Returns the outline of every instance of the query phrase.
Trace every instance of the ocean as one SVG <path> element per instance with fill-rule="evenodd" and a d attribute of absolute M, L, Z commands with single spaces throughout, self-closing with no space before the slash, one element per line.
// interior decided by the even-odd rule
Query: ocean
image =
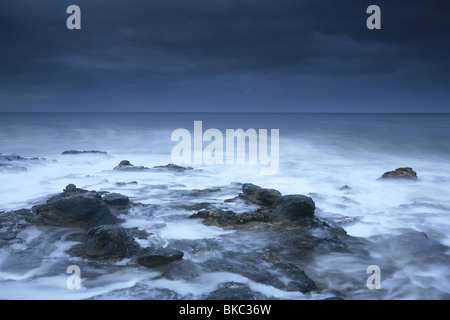
<path fill-rule="evenodd" d="M 127 265 L 126 258 L 111 265 L 90 264 L 81 258 L 71 257 L 66 251 L 77 242 L 62 229 L 31 225 L 20 230 L 15 239 L 1 240 L 0 251 L 0 299 L 202 299 L 225 283 L 242 283 L 263 299 L 322 299 L 335 296 L 337 291 L 344 299 L 450 299 L 450 114 L 394 114 L 210 113 L 1 113 L 0 120 L 0 212 L 31 208 L 63 190 L 70 183 L 82 189 L 120 193 L 142 206 L 133 206 L 124 218 L 123 227 L 146 230 L 151 236 L 139 240 L 142 246 L 157 243 L 163 246 L 174 245 L 184 252 L 183 260 L 190 265 L 188 275 L 167 276 L 164 270 Z M 307 261 L 291 260 L 317 283 L 317 289 L 307 293 L 289 289 L 281 284 L 290 282 L 285 275 L 278 276 L 279 286 L 235 270 L 207 267 L 205 262 L 235 254 L 261 252 L 268 248 L 264 233 L 205 225 L 199 220 L 187 218 L 193 213 L 179 206 L 208 202 L 224 208 L 224 200 L 237 196 L 243 182 L 278 190 L 284 195 L 299 194 L 311 197 L 315 201 L 317 218 L 344 229 L 356 242 L 342 252 L 318 253 L 308 257 Z M 122 171 L 112 170 L 124 159 L 135 165 L 151 168 L 172 163 L 171 152 L 178 142 L 170 140 L 174 130 L 182 128 L 194 134 L 194 121 L 202 121 L 203 131 L 213 128 L 225 134 L 227 129 L 279 129 L 279 164 L 275 174 L 261 175 L 261 163 L 227 164 L 185 163 L 194 169 L 182 173 L 169 171 Z M 417 172 L 418 180 L 380 180 L 382 173 L 401 167 L 410 167 Z M 69 290 L 66 285 L 68 265 L 81 265 L 81 290 Z M 369 289 L 366 285 L 368 267 L 373 265 L 380 267 L 380 289 Z M 69 150 L 106 152 L 62 155 Z M 248 207 L 230 204 L 235 212 L 245 212 Z M 268 261 L 256 265 L 261 269 L 274 267 Z M 14 154 L 22 157 L 8 160 L 1 156 Z"/>

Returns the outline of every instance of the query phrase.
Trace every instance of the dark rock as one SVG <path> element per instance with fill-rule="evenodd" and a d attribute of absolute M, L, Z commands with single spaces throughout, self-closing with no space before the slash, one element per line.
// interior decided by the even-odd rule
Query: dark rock
<path fill-rule="evenodd" d="M 182 172 L 188 170 L 193 170 L 193 168 L 191 167 L 184 167 L 173 164 L 167 164 L 169 165 L 161 166 L 155 166 L 152 168 L 157 169 L 165 169 L 174 171 L 178 172 Z"/>
<path fill-rule="evenodd" d="M 139 183 L 135 181 L 130 181 L 132 182 L 118 182 L 114 184 L 119 187 L 129 185 L 136 185 Z"/>
<path fill-rule="evenodd" d="M 270 211 L 266 210 L 258 210 L 251 212 L 246 213 L 238 214 L 230 210 L 213 209 L 211 210 L 203 210 L 196 213 L 190 216 L 191 219 L 196 218 L 202 218 L 205 225 L 213 225 L 221 227 L 239 225 L 248 223 L 254 221 L 254 222 L 259 221 L 269 222 L 278 219 L 270 215 Z"/>
<path fill-rule="evenodd" d="M 77 190 L 76 185 L 72 184 L 69 184 L 69 186 L 68 184 L 64 190 L 63 189 L 64 193 L 71 192 L 76 192 Z"/>
<path fill-rule="evenodd" d="M 15 154 L 8 155 L 0 154 L 0 161 L 11 161 L 22 160 L 25 159 L 20 156 Z"/>
<path fill-rule="evenodd" d="M 239 215 L 234 212 L 230 210 L 226 211 L 221 209 L 217 209 L 213 210 L 203 210 L 198 212 L 194 214 L 189 217 L 191 219 L 199 218 L 204 219 L 203 223 L 207 225 L 226 226 L 237 224 L 239 221 Z"/>
<path fill-rule="evenodd" d="M 114 167 L 113 171 L 114 170 L 119 171 L 142 171 L 149 170 L 149 168 L 142 166 L 135 166 L 130 163 L 130 161 L 126 160 L 122 160 L 119 164 L 118 166 Z"/>
<path fill-rule="evenodd" d="M 129 198 L 126 196 L 121 194 L 115 193 L 111 193 L 103 196 L 103 201 L 107 204 L 111 206 L 128 206 L 130 203 Z"/>
<path fill-rule="evenodd" d="M 282 196 L 280 192 L 274 189 L 265 189 L 250 183 L 247 183 L 242 186 L 243 193 L 240 194 L 239 197 L 246 199 L 256 204 L 268 206 L 272 204 L 279 198 Z"/>
<path fill-rule="evenodd" d="M 134 166 L 129 162 L 131 161 L 126 160 L 122 160 L 119 164 L 119 166 Z"/>
<path fill-rule="evenodd" d="M 340 188 L 339 189 L 339 190 L 344 191 L 351 190 L 351 187 L 347 186 L 349 185 L 345 185 Z"/>
<path fill-rule="evenodd" d="M 19 155 L 13 154 L 1 154 L 0 152 L 0 161 L 12 161 L 29 160 L 33 161 L 40 160 L 47 160 L 44 158 L 40 158 L 32 157 L 34 158 L 23 157 Z"/>
<path fill-rule="evenodd" d="M 271 215 L 277 216 L 288 217 L 291 221 L 300 220 L 306 218 L 310 218 L 314 217 L 315 205 L 314 201 L 310 198 L 306 196 L 302 195 L 287 195 L 281 197 L 271 205 L 272 210 Z"/>
<path fill-rule="evenodd" d="M 64 195 L 60 198 L 40 206 L 34 207 L 34 209 L 38 216 L 35 221 L 48 225 L 64 227 L 78 227 L 91 228 L 97 226 L 117 223 L 118 219 L 112 214 L 108 206 L 101 198 L 99 194 L 91 192 L 87 192 L 80 195 L 78 194 L 66 197 Z"/>
<path fill-rule="evenodd" d="M 9 243 L 9 241 L 14 240 L 21 229 L 27 226 L 29 221 L 33 221 L 32 220 L 34 216 L 30 209 L 22 209 L 9 212 L 0 212 L 0 248 L 1 248 Z"/>
<path fill-rule="evenodd" d="M 291 279 L 293 279 L 287 285 L 288 291 L 299 291 L 303 293 L 307 293 L 317 289 L 315 282 L 309 277 L 308 277 L 304 271 L 300 269 L 295 265 L 291 263 L 278 263 L 274 265 L 274 270 L 278 270 Z"/>
<path fill-rule="evenodd" d="M 397 168 L 396 170 L 392 171 L 385 172 L 381 177 L 383 179 L 407 179 L 416 180 L 417 178 L 417 174 L 413 169 L 408 167 L 403 167 L 405 168 Z"/>
<path fill-rule="evenodd" d="M 183 258 L 184 253 L 180 251 L 166 248 L 145 248 L 139 256 L 137 261 L 141 265 L 147 267 L 153 267 L 166 264 Z"/>
<path fill-rule="evenodd" d="M 135 242 L 133 238 L 125 229 L 118 226 L 108 226 L 104 225 L 90 229 L 87 235 L 84 247 L 84 252 L 87 257 L 93 259 L 120 259 L 131 256 L 138 251 L 139 245 Z"/>
<path fill-rule="evenodd" d="M 87 154 L 98 154 L 107 155 L 107 152 L 103 151 L 94 150 L 88 151 L 68 150 L 63 152 L 62 155 L 70 155 Z"/>
<path fill-rule="evenodd" d="M 263 300 L 266 298 L 262 294 L 254 292 L 247 285 L 243 283 L 232 281 L 234 282 L 228 282 L 222 285 L 216 290 L 212 292 L 207 295 L 205 300 Z"/>

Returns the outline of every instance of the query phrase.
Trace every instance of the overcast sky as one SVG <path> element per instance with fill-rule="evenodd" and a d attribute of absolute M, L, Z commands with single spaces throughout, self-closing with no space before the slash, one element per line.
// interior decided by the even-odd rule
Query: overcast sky
<path fill-rule="evenodd" d="M 450 0 L 440 0 L 178 0 L 0 0 L 0 111 L 161 111 L 192 112 L 196 111 L 291 112 L 450 112 Z M 368 30 L 366 8 L 374 3 L 381 8 L 381 30 Z M 73 3 L 81 8 L 81 30 L 68 30 L 66 9 Z"/>

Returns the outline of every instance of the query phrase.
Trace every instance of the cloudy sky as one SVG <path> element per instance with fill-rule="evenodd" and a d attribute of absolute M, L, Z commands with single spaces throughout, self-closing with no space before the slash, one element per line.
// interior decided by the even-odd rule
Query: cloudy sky
<path fill-rule="evenodd" d="M 450 0 L 440 0 L 178 0 L 0 0 L 0 111 L 159 111 L 190 112 L 212 111 L 225 112 L 237 111 L 248 112 L 450 112 Z M 381 30 L 368 30 L 366 8 L 374 3 L 381 8 Z M 81 30 L 68 30 L 66 9 L 73 3 L 81 8 Z"/>

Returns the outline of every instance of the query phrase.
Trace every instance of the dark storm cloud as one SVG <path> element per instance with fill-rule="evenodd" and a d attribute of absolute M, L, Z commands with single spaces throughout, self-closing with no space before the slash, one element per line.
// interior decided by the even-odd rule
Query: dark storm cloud
<path fill-rule="evenodd" d="M 333 1 L 271 0 L 126 0 L 93 0 L 61 1 L 1 0 L 0 8 L 0 110 L 37 110 L 200 111 L 431 111 L 420 107 L 431 98 L 436 111 L 449 111 L 447 85 L 450 79 L 449 41 L 450 37 L 449 6 L 445 1 L 370 1 L 342 0 Z M 371 31 L 366 28 L 366 8 L 374 2 L 382 8 L 382 30 Z M 82 30 L 69 30 L 65 27 L 66 9 L 71 4 L 80 5 L 82 13 Z"/>

